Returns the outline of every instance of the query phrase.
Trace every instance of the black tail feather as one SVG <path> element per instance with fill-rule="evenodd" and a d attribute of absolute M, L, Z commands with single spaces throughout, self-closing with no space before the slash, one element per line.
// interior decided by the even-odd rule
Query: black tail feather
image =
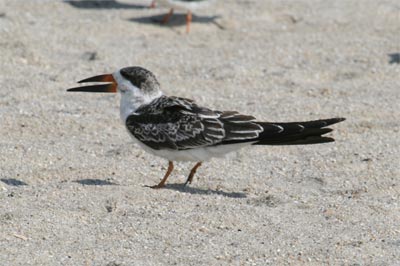
<path fill-rule="evenodd" d="M 332 142 L 335 140 L 329 137 L 322 136 L 332 131 L 331 127 L 330 129 L 325 127 L 346 120 L 343 118 L 333 118 L 331 119 L 317 120 L 313 121 L 301 122 L 279 123 L 275 123 L 263 122 L 257 123 L 264 128 L 264 132 L 261 133 L 258 138 L 259 141 L 254 143 L 253 145 L 295 145 L 314 144 Z"/>

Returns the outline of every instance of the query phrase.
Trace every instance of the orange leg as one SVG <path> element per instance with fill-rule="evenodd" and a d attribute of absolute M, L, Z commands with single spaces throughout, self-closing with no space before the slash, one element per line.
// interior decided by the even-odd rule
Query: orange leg
<path fill-rule="evenodd" d="M 185 187 L 188 183 L 191 184 L 193 180 L 193 178 L 197 170 L 202 164 L 202 162 L 198 162 L 192 169 L 185 183 L 184 184 Z"/>
<path fill-rule="evenodd" d="M 159 189 L 165 187 L 165 184 L 174 167 L 172 161 L 169 161 L 169 165 L 166 173 L 163 178 L 158 185 L 150 186 L 150 188 L 157 189 Z"/>
<path fill-rule="evenodd" d="M 173 14 L 174 9 L 172 7 L 169 12 L 170 13 L 167 13 L 164 17 L 161 22 L 161 24 L 166 24 L 169 20 L 170 18 Z"/>
<path fill-rule="evenodd" d="M 153 0 L 149 6 L 149 8 L 155 8 L 156 6 L 156 0 Z"/>
<path fill-rule="evenodd" d="M 186 33 L 189 33 L 190 31 L 190 25 L 192 21 L 192 15 L 191 11 L 188 11 L 187 15 L 186 16 Z"/>

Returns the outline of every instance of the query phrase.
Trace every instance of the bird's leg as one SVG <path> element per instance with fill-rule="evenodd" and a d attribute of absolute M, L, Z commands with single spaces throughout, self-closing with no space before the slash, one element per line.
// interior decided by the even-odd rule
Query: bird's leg
<path fill-rule="evenodd" d="M 185 183 L 184 184 L 185 187 L 188 183 L 191 184 L 193 180 L 193 178 L 197 170 L 202 164 L 202 162 L 198 162 L 192 169 Z"/>
<path fill-rule="evenodd" d="M 169 12 L 165 15 L 161 22 L 161 24 L 166 24 L 169 20 L 170 18 L 173 14 L 174 9 L 172 7 Z"/>
<path fill-rule="evenodd" d="M 190 25 L 192 21 L 192 15 L 191 11 L 188 11 L 187 15 L 186 16 L 186 33 L 189 33 L 190 31 Z"/>
<path fill-rule="evenodd" d="M 158 185 L 150 186 L 150 188 L 157 189 L 163 188 L 164 187 L 167 180 L 173 169 L 174 168 L 173 163 L 172 161 L 169 161 L 169 165 L 167 171 L 164 176 L 163 178 Z"/>
<path fill-rule="evenodd" d="M 155 8 L 156 6 L 156 0 L 153 0 L 149 6 L 149 8 Z"/>

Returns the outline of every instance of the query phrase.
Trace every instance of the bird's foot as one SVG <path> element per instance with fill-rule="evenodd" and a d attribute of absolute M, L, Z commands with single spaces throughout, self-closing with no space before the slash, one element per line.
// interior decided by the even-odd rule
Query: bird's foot
<path fill-rule="evenodd" d="M 198 168 L 201 166 L 202 162 L 198 162 L 192 169 L 185 183 L 184 184 L 184 188 L 187 184 L 191 184 L 193 180 L 195 174 Z"/>
<path fill-rule="evenodd" d="M 190 25 L 192 21 L 192 15 L 191 11 L 188 11 L 187 15 L 186 16 L 186 33 L 188 34 L 190 31 Z"/>
<path fill-rule="evenodd" d="M 174 10 L 172 7 L 169 12 L 162 18 L 161 23 L 162 25 L 163 23 L 163 25 L 168 23 L 170 19 L 173 14 Z"/>
<path fill-rule="evenodd" d="M 184 182 L 183 187 L 186 187 L 188 185 L 186 184 L 191 184 L 192 182 L 192 180 L 187 179 L 185 183 Z"/>

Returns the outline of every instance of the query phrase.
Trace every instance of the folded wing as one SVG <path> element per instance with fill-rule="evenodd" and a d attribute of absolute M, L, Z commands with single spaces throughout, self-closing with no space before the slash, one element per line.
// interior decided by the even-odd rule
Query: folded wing
<path fill-rule="evenodd" d="M 134 137 L 148 146 L 157 150 L 162 149 L 183 150 L 221 144 L 226 141 L 249 141 L 257 139 L 263 130 L 262 126 L 256 123 L 254 117 L 250 116 L 242 115 L 236 112 L 225 112 L 215 111 L 198 106 L 191 100 L 183 98 L 162 96 L 149 104 L 141 107 L 127 118 L 126 123 L 127 128 Z"/>

